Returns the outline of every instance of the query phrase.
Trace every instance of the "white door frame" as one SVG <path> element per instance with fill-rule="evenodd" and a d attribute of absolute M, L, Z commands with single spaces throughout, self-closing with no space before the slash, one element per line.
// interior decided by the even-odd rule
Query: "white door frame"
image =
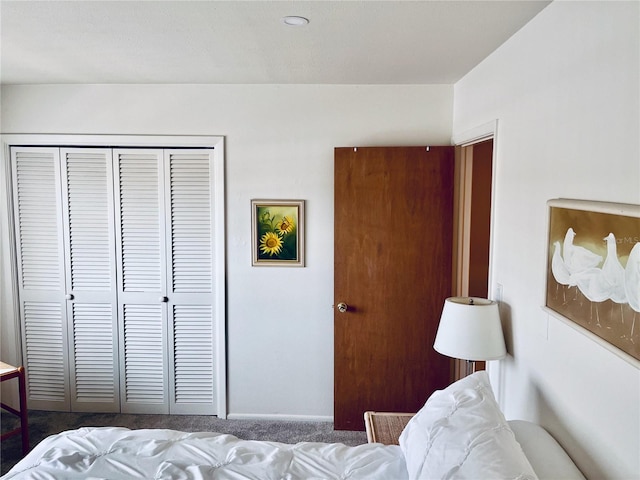
<path fill-rule="evenodd" d="M 19 315 L 19 301 L 17 293 L 17 279 L 16 242 L 13 218 L 13 207 L 11 177 L 10 147 L 19 145 L 40 146 L 70 146 L 180 148 L 213 148 L 215 163 L 215 205 L 221 205 L 223 215 L 216 215 L 215 231 L 221 233 L 215 244 L 215 274 L 217 279 L 215 295 L 216 301 L 217 369 L 216 373 L 217 405 L 217 416 L 222 419 L 227 417 L 226 364 L 226 325 L 225 256 L 226 250 L 225 239 L 224 142 L 224 136 L 176 136 L 154 135 L 71 135 L 9 134 L 0 136 L 0 172 L 2 173 L 0 183 L 0 251 L 4 254 L 0 255 L 0 327 L 2 342 L 0 347 L 4 361 L 18 365 L 23 363 L 21 348 L 21 337 Z M 15 392 L 10 392 L 11 397 L 15 396 Z"/>
<path fill-rule="evenodd" d="M 502 286 L 495 281 L 494 276 L 494 263 L 495 223 L 497 216 L 497 204 L 496 199 L 498 194 L 497 189 L 498 181 L 498 119 L 496 119 L 460 133 L 454 133 L 452 136 L 452 143 L 457 146 L 463 147 L 472 145 L 488 139 L 493 139 L 492 163 L 492 181 L 490 231 L 489 260 L 489 298 L 502 302 Z M 491 382 L 496 392 L 496 397 L 500 405 L 504 406 L 504 398 L 505 370 L 502 365 L 502 361 L 487 363 L 486 368 L 491 378 Z"/>

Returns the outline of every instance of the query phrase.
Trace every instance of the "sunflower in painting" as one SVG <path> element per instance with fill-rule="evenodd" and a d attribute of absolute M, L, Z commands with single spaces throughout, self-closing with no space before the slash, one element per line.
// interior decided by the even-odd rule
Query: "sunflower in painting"
<path fill-rule="evenodd" d="M 298 257 L 298 211 L 296 206 L 282 205 L 257 205 L 256 210 L 256 247 L 258 260 L 277 261 L 295 261 Z"/>
<path fill-rule="evenodd" d="M 288 216 L 283 216 L 281 220 L 276 223 L 276 231 L 282 235 L 289 233 L 293 231 L 294 225 L 292 218 Z"/>
<path fill-rule="evenodd" d="M 272 232 L 266 232 L 261 238 L 259 247 L 262 252 L 271 256 L 279 254 L 281 250 L 283 245 L 281 237 L 277 234 Z"/>

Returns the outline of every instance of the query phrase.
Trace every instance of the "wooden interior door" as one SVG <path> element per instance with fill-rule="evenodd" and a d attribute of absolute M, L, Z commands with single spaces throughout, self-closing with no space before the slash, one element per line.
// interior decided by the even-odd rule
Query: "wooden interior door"
<path fill-rule="evenodd" d="M 453 180 L 454 167 L 453 147 L 372 147 L 370 148 L 335 148 L 335 229 L 334 302 L 346 304 L 347 310 L 334 309 L 335 358 L 334 427 L 338 429 L 364 430 L 363 413 L 368 410 L 416 412 L 433 391 L 447 386 L 450 376 L 450 359 L 438 353 L 432 348 L 444 300 L 451 294 L 452 276 Z"/>

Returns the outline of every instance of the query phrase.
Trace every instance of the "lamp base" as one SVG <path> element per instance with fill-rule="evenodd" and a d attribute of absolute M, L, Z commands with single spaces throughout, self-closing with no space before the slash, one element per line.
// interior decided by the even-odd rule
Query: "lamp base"
<path fill-rule="evenodd" d="M 465 376 L 468 376 L 475 372 L 475 361 L 471 360 L 466 360 L 466 371 Z"/>

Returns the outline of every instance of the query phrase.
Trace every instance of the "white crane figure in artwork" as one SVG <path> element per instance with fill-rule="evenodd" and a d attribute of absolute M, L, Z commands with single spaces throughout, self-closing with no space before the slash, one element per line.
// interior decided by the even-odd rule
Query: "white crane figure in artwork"
<path fill-rule="evenodd" d="M 628 303 L 634 311 L 633 321 L 631 328 L 631 342 L 633 342 L 634 328 L 635 330 L 636 313 L 640 313 L 640 242 L 637 242 L 632 249 L 628 258 L 624 273 L 625 279 L 625 291 Z"/>
<path fill-rule="evenodd" d="M 618 259 L 617 250 L 617 243 L 613 232 L 603 239 L 607 242 L 607 255 L 602 268 L 604 279 L 609 290 L 609 299 L 615 303 L 620 304 L 622 323 L 624 323 L 622 304 L 627 303 L 627 296 L 625 286 L 625 270 Z"/>
<path fill-rule="evenodd" d="M 584 283 L 590 277 L 599 274 L 594 270 L 590 270 L 598 266 L 602 260 L 601 256 L 581 246 L 574 245 L 573 241 L 576 235 L 573 229 L 569 228 L 565 235 L 563 246 L 563 258 L 565 266 L 570 276 L 569 286 L 578 285 L 578 279 L 582 277 Z M 593 301 L 605 301 L 603 300 L 590 300 Z M 576 289 L 576 299 L 578 290 Z"/>
<path fill-rule="evenodd" d="M 572 278 L 578 288 L 585 298 L 591 302 L 592 312 L 593 317 L 593 303 L 596 303 L 595 307 L 596 313 L 596 326 L 601 327 L 598 307 L 597 303 L 603 302 L 609 298 L 609 289 L 604 277 L 602 269 L 597 267 L 591 267 L 576 273 Z"/>
<path fill-rule="evenodd" d="M 585 297 L 592 302 L 603 302 L 609 299 L 618 304 L 626 303 L 627 299 L 625 290 L 624 269 L 618 259 L 615 235 L 611 233 L 603 239 L 607 244 L 607 255 L 602 268 L 592 267 L 576 274 L 575 280 L 578 287 Z M 598 309 L 596 304 L 597 325 L 600 327 Z"/>
<path fill-rule="evenodd" d="M 557 283 L 558 284 L 563 286 L 563 304 L 566 304 L 566 295 L 564 286 L 571 286 L 571 278 L 569 271 L 564 262 L 561 252 L 561 245 L 560 241 L 554 241 L 554 250 L 551 263 L 552 274 Z M 556 299 L 557 297 L 557 288 L 556 290 Z"/>
<path fill-rule="evenodd" d="M 563 247 L 563 259 L 568 270 L 571 275 L 599 265 L 603 257 L 595 253 L 586 248 L 572 244 L 576 234 L 572 228 L 570 228 L 566 231 Z"/>

